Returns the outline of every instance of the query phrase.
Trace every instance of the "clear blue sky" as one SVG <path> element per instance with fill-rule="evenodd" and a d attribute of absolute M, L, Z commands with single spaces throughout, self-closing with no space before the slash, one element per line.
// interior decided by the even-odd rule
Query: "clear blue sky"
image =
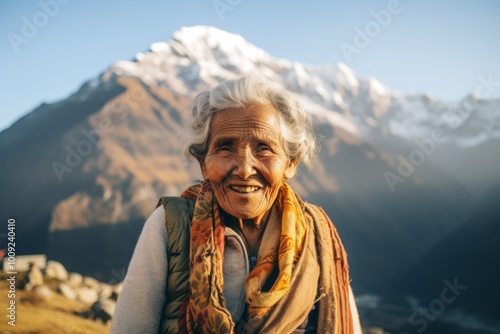
<path fill-rule="evenodd" d="M 500 1 L 493 0 L 463 1 L 400 0 L 397 13 L 391 14 L 390 22 L 378 28 L 368 23 L 374 19 L 371 11 L 387 10 L 390 0 L 354 1 L 301 1 L 219 0 L 233 9 L 219 16 L 213 4 L 215 0 L 142 0 L 101 1 L 63 0 L 53 17 L 43 14 L 43 4 L 58 0 L 21 1 L 7 0 L 0 3 L 0 90 L 1 94 L 0 131 L 43 102 L 53 102 L 65 98 L 87 80 L 96 76 L 117 60 L 132 59 L 137 52 L 147 50 L 152 42 L 169 40 L 173 32 L 186 25 L 211 25 L 236 33 L 275 56 L 312 64 L 344 62 L 362 76 L 373 76 L 388 86 L 400 91 L 428 92 L 438 98 L 456 102 L 479 85 L 478 76 L 492 76 L 493 81 L 500 82 Z M 363 30 L 373 28 L 368 46 L 355 43 L 356 29 Z M 342 43 L 361 48 L 348 59 L 341 50 Z M 26 30 L 26 21 L 40 25 L 37 32 Z M 8 39 L 17 36 L 26 39 L 16 45 Z M 500 98 L 500 83 L 491 97 Z"/>

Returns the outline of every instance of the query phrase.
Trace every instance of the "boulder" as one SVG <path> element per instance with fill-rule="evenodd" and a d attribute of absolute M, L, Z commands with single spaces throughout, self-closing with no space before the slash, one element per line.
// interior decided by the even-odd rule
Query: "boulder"
<path fill-rule="evenodd" d="M 112 300 L 108 299 L 99 299 L 99 300 L 92 304 L 90 311 L 91 313 L 91 317 L 95 320 L 100 319 L 105 325 L 112 317 L 116 306 L 116 302 Z"/>
<path fill-rule="evenodd" d="M 51 278 L 56 279 L 62 281 L 66 281 L 68 278 L 68 273 L 66 269 L 60 262 L 54 261 L 48 261 L 45 270 L 45 275 L 47 278 Z"/>
<path fill-rule="evenodd" d="M 24 280 L 21 285 L 21 287 L 28 291 L 34 289 L 35 287 L 43 285 L 44 283 L 43 275 L 41 269 L 36 265 L 30 264 L 30 266 L 24 278 Z"/>
<path fill-rule="evenodd" d="M 114 285 L 113 289 L 116 295 L 119 295 L 121 293 L 123 286 L 123 282 L 121 282 L 119 283 L 115 285 Z"/>
<path fill-rule="evenodd" d="M 100 282 L 93 278 L 88 276 L 85 276 L 83 279 L 82 285 L 86 287 L 91 288 L 98 289 L 100 286 Z"/>
<path fill-rule="evenodd" d="M 77 299 L 77 295 L 75 291 L 68 285 L 65 283 L 60 283 L 58 287 L 58 292 L 59 292 L 68 299 L 72 300 L 76 300 Z"/>
<path fill-rule="evenodd" d="M 51 289 L 44 285 L 42 285 L 34 287 L 33 291 L 34 295 L 43 299 L 49 299 L 52 295 L 53 293 Z"/>
<path fill-rule="evenodd" d="M 95 289 L 87 287 L 83 287 L 75 289 L 75 291 L 77 295 L 77 299 L 82 302 L 86 303 L 91 304 L 98 300 L 98 291 Z"/>
<path fill-rule="evenodd" d="M 72 287 L 80 287 L 83 283 L 83 277 L 81 274 L 77 273 L 70 273 L 68 277 L 67 283 Z"/>
<path fill-rule="evenodd" d="M 105 283 L 101 283 L 100 286 L 99 293 L 99 297 L 102 299 L 106 299 L 110 298 L 113 292 L 113 286 L 110 285 Z"/>

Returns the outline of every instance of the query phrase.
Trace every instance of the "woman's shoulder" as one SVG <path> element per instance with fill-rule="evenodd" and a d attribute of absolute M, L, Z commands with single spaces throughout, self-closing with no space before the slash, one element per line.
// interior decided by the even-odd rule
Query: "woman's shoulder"
<path fill-rule="evenodd" d="M 157 233 L 158 230 L 165 230 L 165 212 L 162 207 L 157 207 L 146 220 L 144 226 L 143 230 L 143 234 Z"/>
<path fill-rule="evenodd" d="M 165 196 L 160 198 L 156 207 L 156 208 L 147 219 L 141 233 L 142 237 L 150 242 L 157 239 L 162 244 L 173 238 L 180 238 L 182 234 L 189 230 L 189 227 L 191 223 L 194 204 L 193 200 L 188 199 L 181 197 Z"/>
<path fill-rule="evenodd" d="M 186 216 L 191 218 L 194 207 L 195 200 L 182 197 L 170 196 L 163 196 L 158 200 L 157 208 L 163 206 L 166 218 L 172 217 L 177 219 L 181 216 L 187 215 Z"/>
<path fill-rule="evenodd" d="M 315 221 L 319 223 L 325 223 L 332 224 L 332 222 L 330 218 L 321 206 L 315 205 L 311 203 L 305 202 L 302 203 L 303 207 L 303 211 L 306 217 L 308 217 Z"/>
<path fill-rule="evenodd" d="M 157 205 L 157 209 L 162 209 L 163 213 L 163 223 L 169 236 L 176 237 L 180 237 L 179 233 L 183 234 L 185 230 L 189 230 L 191 224 L 194 208 L 195 200 L 182 197 L 163 196 L 165 197 L 161 197 Z"/>
<path fill-rule="evenodd" d="M 192 207 L 195 201 L 196 200 L 178 196 L 161 196 L 157 204 L 157 207 L 162 206 L 169 209 L 171 208 L 180 207 Z"/>
<path fill-rule="evenodd" d="M 320 212 L 320 211 L 324 212 L 324 210 L 319 206 L 305 201 L 301 203 L 302 206 L 304 211 L 306 212 L 311 211 Z"/>

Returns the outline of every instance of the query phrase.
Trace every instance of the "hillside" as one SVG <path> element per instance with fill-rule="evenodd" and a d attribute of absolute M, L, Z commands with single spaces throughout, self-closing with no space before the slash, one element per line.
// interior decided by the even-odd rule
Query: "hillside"
<path fill-rule="evenodd" d="M 423 302 L 437 296 L 443 287 L 443 279 L 451 281 L 457 279 L 461 286 L 466 287 L 461 294 L 449 307 L 479 318 L 487 317 L 498 322 L 500 307 L 497 302 L 500 297 L 500 292 L 497 287 L 500 270 L 498 256 L 500 252 L 500 209 L 498 205 L 500 201 L 500 185 L 497 185 L 491 192 L 484 197 L 475 213 L 456 231 L 428 251 L 408 273 L 399 277 L 392 293 L 396 292 L 415 295 Z"/>
<path fill-rule="evenodd" d="M 90 306 L 85 303 L 68 299 L 62 295 L 54 293 L 48 298 L 43 298 L 33 291 L 16 290 L 16 319 L 15 326 L 8 325 L 6 321 L 0 322 L 0 332 L 6 334 L 23 334 L 27 333 L 34 334 L 60 333 L 77 334 L 102 334 L 109 333 L 110 323 L 107 325 L 77 316 L 73 312 L 80 312 L 85 310 Z M 0 271 L 0 304 L 7 305 L 9 301 L 7 297 L 9 289 L 5 274 Z M 22 279 L 21 273 L 17 278 Z"/>

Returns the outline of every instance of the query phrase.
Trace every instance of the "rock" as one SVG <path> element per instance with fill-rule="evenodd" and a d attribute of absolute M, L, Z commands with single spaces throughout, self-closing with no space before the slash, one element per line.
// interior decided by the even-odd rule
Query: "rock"
<path fill-rule="evenodd" d="M 83 283 L 83 277 L 81 274 L 77 273 L 70 273 L 68 277 L 67 283 L 72 287 L 78 287 L 82 285 Z"/>
<path fill-rule="evenodd" d="M 90 311 L 91 311 L 91 316 L 94 320 L 99 319 L 105 324 L 112 318 L 116 306 L 116 302 L 112 300 L 108 299 L 99 299 L 99 300 L 92 304 Z"/>
<path fill-rule="evenodd" d="M 68 299 L 72 300 L 76 300 L 77 299 L 77 295 L 76 293 L 71 287 L 64 283 L 60 283 L 58 287 L 58 291 L 64 296 Z"/>
<path fill-rule="evenodd" d="M 113 289 L 116 295 L 119 295 L 121 293 L 123 286 L 123 282 L 121 282 L 119 283 L 115 285 L 114 285 Z"/>
<path fill-rule="evenodd" d="M 44 283 L 43 275 L 40 268 L 36 265 L 30 264 L 30 266 L 24 278 L 24 280 L 21 285 L 24 289 L 28 291 L 31 290 L 36 287 L 39 286 L 43 285 Z"/>
<path fill-rule="evenodd" d="M 48 278 L 53 278 L 62 281 L 66 281 L 68 278 L 68 273 L 64 266 L 59 262 L 55 261 L 48 261 L 45 270 L 45 276 Z"/>
<path fill-rule="evenodd" d="M 52 296 L 53 292 L 48 287 L 44 285 L 39 285 L 41 286 L 37 286 L 33 289 L 34 295 L 43 299 L 48 299 Z"/>
<path fill-rule="evenodd" d="M 109 299 L 114 291 L 112 286 L 108 284 L 104 283 L 102 283 L 100 284 L 99 295 L 101 299 Z"/>
<path fill-rule="evenodd" d="M 86 276 L 83 278 L 83 282 L 82 285 L 89 288 L 93 288 L 98 289 L 100 286 L 100 282 L 93 278 L 88 276 Z"/>
<path fill-rule="evenodd" d="M 82 302 L 86 303 L 91 304 L 98 300 L 98 294 L 97 290 L 92 288 L 86 287 L 83 287 L 75 289 L 75 291 L 77 295 L 77 299 Z"/>

